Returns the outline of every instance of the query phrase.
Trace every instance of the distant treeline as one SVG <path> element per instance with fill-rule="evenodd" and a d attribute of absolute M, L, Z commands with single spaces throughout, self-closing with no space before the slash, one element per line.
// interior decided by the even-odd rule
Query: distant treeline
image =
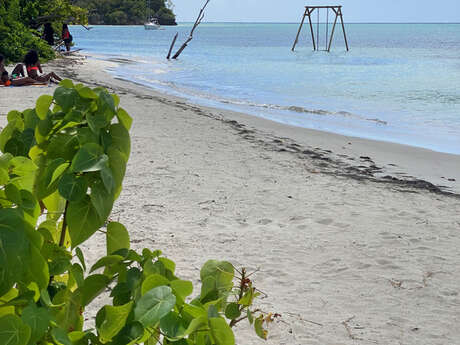
<path fill-rule="evenodd" d="M 89 24 L 126 25 L 143 24 L 147 18 L 149 12 L 146 0 L 71 0 L 72 4 L 88 10 L 88 18 Z M 150 0 L 150 12 L 151 16 L 158 18 L 160 25 L 176 25 L 175 15 L 167 4 L 165 0 Z M 168 5 L 172 4 L 168 0 Z"/>

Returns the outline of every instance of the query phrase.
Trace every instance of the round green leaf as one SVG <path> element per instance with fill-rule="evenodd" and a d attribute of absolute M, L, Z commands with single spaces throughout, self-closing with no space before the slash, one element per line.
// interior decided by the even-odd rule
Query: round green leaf
<path fill-rule="evenodd" d="M 31 329 L 31 336 L 29 342 L 34 344 L 40 340 L 46 332 L 48 328 L 51 317 L 47 309 L 45 308 L 38 308 L 35 304 L 31 304 L 23 310 L 21 318 Z"/>
<path fill-rule="evenodd" d="M 53 97 L 49 95 L 41 95 L 37 100 L 36 104 L 36 108 L 35 108 L 37 116 L 42 120 L 44 120 L 47 116 L 48 111 L 51 104 L 53 100 Z"/>
<path fill-rule="evenodd" d="M 28 151 L 24 142 L 24 141 L 19 138 L 11 138 L 5 145 L 4 149 L 4 153 L 10 153 L 14 156 L 27 156 Z"/>
<path fill-rule="evenodd" d="M 82 299 L 81 299 L 83 307 L 87 305 L 95 298 L 104 291 L 110 282 L 110 280 L 107 276 L 99 274 L 96 274 L 89 276 L 85 279 L 82 287 L 76 290 L 81 292 Z"/>
<path fill-rule="evenodd" d="M 144 281 L 143 281 L 141 290 L 141 294 L 144 295 L 149 291 L 159 286 L 164 286 L 169 285 L 170 281 L 166 278 L 161 275 L 157 274 L 152 274 L 148 276 L 147 276 Z"/>
<path fill-rule="evenodd" d="M 30 327 L 21 320 L 18 316 L 14 315 L 7 315 L 0 318 L 0 344 L 5 345 L 27 345 L 30 338 L 31 332 Z"/>
<path fill-rule="evenodd" d="M 132 119 L 128 113 L 122 108 L 119 108 L 117 113 L 117 117 L 120 123 L 129 131 L 131 127 L 132 123 Z"/>
<path fill-rule="evenodd" d="M 88 184 L 85 178 L 81 177 L 78 177 L 74 174 L 64 174 L 60 180 L 58 186 L 59 193 L 67 200 L 76 202 L 80 201 L 85 198 L 88 187 Z"/>
<path fill-rule="evenodd" d="M 85 196 L 83 200 L 76 202 L 70 202 L 68 207 L 66 219 L 68 225 L 72 248 L 74 248 L 85 241 L 99 229 L 103 224 L 105 220 L 101 220 L 94 207 L 92 204 L 89 196 Z"/>
<path fill-rule="evenodd" d="M 97 94 L 88 87 L 83 87 L 78 90 L 79 95 L 83 98 L 92 99 L 97 99 Z"/>
<path fill-rule="evenodd" d="M 59 82 L 59 86 L 61 86 L 69 89 L 74 88 L 74 85 L 72 81 L 68 79 L 65 79 Z"/>
<path fill-rule="evenodd" d="M 104 153 L 102 147 L 97 144 L 93 143 L 85 143 L 80 149 L 73 158 L 71 166 L 71 170 L 74 172 L 85 172 L 98 171 L 107 166 L 108 158 Z"/>
<path fill-rule="evenodd" d="M 110 127 L 109 132 L 112 138 L 112 146 L 116 147 L 119 150 L 128 157 L 129 157 L 131 148 L 130 138 L 128 130 L 121 124 L 112 124 Z"/>
<path fill-rule="evenodd" d="M 170 282 L 170 285 L 176 295 L 180 296 L 184 301 L 186 297 L 192 294 L 193 290 L 193 285 L 191 281 L 180 280 L 178 279 Z"/>
<path fill-rule="evenodd" d="M 131 311 L 133 305 L 133 301 L 128 303 L 120 306 L 110 306 L 108 305 L 104 306 L 104 318 L 97 327 L 98 333 L 100 337 L 101 342 L 104 343 L 108 342 L 120 332 L 126 324 L 126 321 Z"/>
<path fill-rule="evenodd" d="M 19 281 L 25 268 L 25 264 L 28 262 L 29 252 L 29 247 L 30 243 L 25 231 L 27 224 L 16 209 L 0 209 L 0 295 L 1 297 L 12 288 L 15 282 Z"/>
<path fill-rule="evenodd" d="M 130 249 L 130 243 L 129 234 L 125 227 L 121 223 L 115 222 L 110 222 L 107 227 L 106 239 L 107 245 L 107 255 L 111 254 L 120 249 Z"/>
<path fill-rule="evenodd" d="M 170 287 L 164 286 L 159 286 L 149 291 L 140 298 L 137 303 L 134 310 L 134 320 L 138 321 L 146 327 L 152 326 L 158 323 L 162 317 L 168 314 L 175 305 L 176 299 Z"/>
<path fill-rule="evenodd" d="M 165 334 L 168 339 L 180 339 L 185 333 L 187 329 L 187 326 L 185 321 L 178 313 L 173 311 L 171 312 L 161 319 L 160 324 L 161 331 Z"/>
<path fill-rule="evenodd" d="M 54 93 L 54 100 L 55 98 L 57 104 L 61 107 L 64 112 L 66 112 L 72 108 L 76 102 L 79 96 L 76 90 L 63 87 L 57 87 Z"/>
<path fill-rule="evenodd" d="M 211 333 L 214 339 L 216 345 L 235 345 L 235 340 L 234 335 L 232 330 L 225 320 L 222 318 L 209 318 L 209 325 L 211 329 Z"/>
<path fill-rule="evenodd" d="M 239 318 L 241 316 L 241 312 L 239 309 L 239 305 L 236 303 L 232 303 L 228 304 L 225 310 L 225 317 L 231 320 Z"/>

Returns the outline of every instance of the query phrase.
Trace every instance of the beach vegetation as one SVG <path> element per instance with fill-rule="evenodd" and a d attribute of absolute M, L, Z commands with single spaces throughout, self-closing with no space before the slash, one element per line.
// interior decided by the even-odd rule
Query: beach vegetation
<path fill-rule="evenodd" d="M 174 262 L 162 255 L 162 251 L 145 248 L 139 251 L 131 247 L 129 232 L 124 225 L 109 218 L 114 204 L 120 194 L 131 149 L 130 130 L 133 120 L 119 104 L 119 97 L 99 87 L 93 89 L 64 79 L 51 95 L 42 95 L 37 99 L 35 108 L 22 111 L 11 110 L 7 116 L 8 124 L 0 133 L 0 286 L 0 344 L 17 345 L 127 345 L 131 344 L 230 345 L 235 343 L 233 329 L 240 321 L 247 320 L 262 339 L 267 337 L 265 326 L 274 318 L 254 308 L 254 301 L 262 294 L 253 285 L 250 274 L 226 261 L 208 260 L 200 270 L 200 287 L 194 287 L 191 281 L 180 278 Z M 105 253 L 90 262 L 85 243 L 98 241 L 105 237 Z M 97 311 L 93 328 L 89 328 L 84 312 L 102 295 L 107 303 Z"/>

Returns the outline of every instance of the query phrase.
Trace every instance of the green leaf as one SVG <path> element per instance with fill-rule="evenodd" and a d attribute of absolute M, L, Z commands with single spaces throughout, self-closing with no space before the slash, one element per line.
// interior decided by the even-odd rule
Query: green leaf
<path fill-rule="evenodd" d="M 117 117 L 120 123 L 129 131 L 132 125 L 132 121 L 133 121 L 129 114 L 122 108 L 119 108 L 117 113 Z"/>
<path fill-rule="evenodd" d="M 226 308 L 225 310 L 225 314 L 226 318 L 231 320 L 239 318 L 241 316 L 241 312 L 239 308 L 240 308 L 238 304 L 236 303 L 229 303 Z"/>
<path fill-rule="evenodd" d="M 14 315 L 7 315 L 0 318 L 0 344 L 5 345 L 27 345 L 30 338 L 31 332 L 30 327 L 21 320 L 18 316 Z"/>
<path fill-rule="evenodd" d="M 3 168 L 0 168 L 0 185 L 4 185 L 8 183 L 9 179 L 9 176 L 7 170 Z"/>
<path fill-rule="evenodd" d="M 76 256 L 77 256 L 79 260 L 82 265 L 83 268 L 86 272 L 86 266 L 84 257 L 83 253 L 80 248 L 76 248 L 75 251 L 76 252 Z"/>
<path fill-rule="evenodd" d="M 10 122 L 17 120 L 21 120 L 22 118 L 22 116 L 20 112 L 15 110 L 11 110 L 13 111 L 8 112 L 7 117 L 7 121 Z"/>
<path fill-rule="evenodd" d="M 28 150 L 24 141 L 19 138 L 11 138 L 6 144 L 4 148 L 4 153 L 10 153 L 14 156 L 27 156 Z"/>
<path fill-rule="evenodd" d="M 86 117 L 89 126 L 92 131 L 96 134 L 98 134 L 100 129 L 105 127 L 109 124 L 105 116 L 101 114 L 88 114 Z"/>
<path fill-rule="evenodd" d="M 82 201 L 76 202 L 69 202 L 66 219 L 68 225 L 72 248 L 74 248 L 88 239 L 102 226 L 104 221 L 100 219 L 94 207 L 91 202 L 90 197 L 86 196 Z"/>
<path fill-rule="evenodd" d="M 88 87 L 84 87 L 78 90 L 79 95 L 83 98 L 92 99 L 96 99 L 98 98 L 97 94 Z"/>
<path fill-rule="evenodd" d="M 53 97 L 49 95 L 42 95 L 37 99 L 36 104 L 36 108 L 35 108 L 37 116 L 42 120 L 44 120 L 47 116 L 48 111 L 51 104 L 53 100 Z"/>
<path fill-rule="evenodd" d="M 59 86 L 60 86 L 70 89 L 74 88 L 74 85 L 72 81 L 68 79 L 65 79 L 59 82 Z"/>
<path fill-rule="evenodd" d="M 67 334 L 63 329 L 59 328 L 54 328 L 51 332 L 51 334 L 55 342 L 57 342 L 58 345 L 72 345 L 72 343 L 69 338 Z"/>
<path fill-rule="evenodd" d="M 96 144 L 92 143 L 85 143 L 80 149 L 73 158 L 71 166 L 71 170 L 74 172 L 85 172 L 98 171 L 107 166 L 108 158 L 103 152 L 102 147 Z"/>
<path fill-rule="evenodd" d="M 209 318 L 209 325 L 211 329 L 211 333 L 215 343 L 215 345 L 235 345 L 235 340 L 234 335 L 232 330 L 225 320 L 222 318 Z"/>
<path fill-rule="evenodd" d="M 84 282 L 83 287 L 78 289 L 77 291 L 80 291 L 82 296 L 82 305 L 85 306 L 89 304 L 90 302 L 104 291 L 110 282 L 110 280 L 107 276 L 99 274 L 95 274 L 87 277 Z"/>
<path fill-rule="evenodd" d="M 188 296 L 192 294 L 193 290 L 193 285 L 191 281 L 180 280 L 178 279 L 179 280 L 174 280 L 170 282 L 170 285 L 176 295 L 180 296 L 184 301 L 187 296 Z"/>
<path fill-rule="evenodd" d="M 263 324 L 264 320 L 262 315 L 261 315 L 255 319 L 254 326 L 255 331 L 257 335 L 261 338 L 265 340 L 267 339 L 267 331 L 263 328 Z"/>
<path fill-rule="evenodd" d="M 54 93 L 54 98 L 56 102 L 62 109 L 65 112 L 69 111 L 75 104 L 79 96 L 76 90 L 74 89 L 70 89 L 63 87 L 57 87 Z"/>
<path fill-rule="evenodd" d="M 144 335 L 144 328 L 141 323 L 136 321 L 137 322 L 132 322 L 126 325 L 118 334 L 113 340 L 110 344 L 113 345 L 131 345 L 137 343 L 140 338 Z"/>
<path fill-rule="evenodd" d="M 31 335 L 29 343 L 34 344 L 38 342 L 45 334 L 48 328 L 51 317 L 47 309 L 46 308 L 38 307 L 34 304 L 30 304 L 30 305 L 23 309 L 22 315 L 21 317 L 24 323 L 26 323 L 31 329 Z"/>
<path fill-rule="evenodd" d="M 21 277 L 23 270 L 25 269 L 24 264 L 28 262 L 30 244 L 25 230 L 27 225 L 17 210 L 11 209 L 0 209 L 0 296 L 6 294 L 13 286 L 15 282 L 19 280 L 18 277 Z"/>
<path fill-rule="evenodd" d="M 204 303 L 211 301 L 216 300 L 230 291 L 233 287 L 234 269 L 232 265 L 228 262 L 223 261 L 209 260 L 203 266 L 200 272 L 200 276 L 202 281 L 201 296 L 201 302 Z"/>
<path fill-rule="evenodd" d="M 128 157 L 129 157 L 131 148 L 130 138 L 129 133 L 125 127 L 121 124 L 112 124 L 110 127 L 109 132 L 112 137 L 112 146 L 113 146 L 119 150 Z"/>
<path fill-rule="evenodd" d="M 81 265 L 75 263 L 70 267 L 69 272 L 72 276 L 77 284 L 78 287 L 82 287 L 84 284 L 84 273 Z"/>
<path fill-rule="evenodd" d="M 60 179 L 58 187 L 59 192 L 63 197 L 69 201 L 77 202 L 82 200 L 85 198 L 88 187 L 87 180 L 83 177 L 78 177 L 74 174 L 66 174 Z"/>
<path fill-rule="evenodd" d="M 111 306 L 107 305 L 103 307 L 104 316 L 103 320 L 100 325 L 97 325 L 98 334 L 102 343 L 106 343 L 118 334 L 123 328 L 126 324 L 126 321 L 132 309 L 133 301 L 128 303 L 121 306 Z"/>
<path fill-rule="evenodd" d="M 99 97 L 97 101 L 98 105 L 98 107 L 103 114 L 107 111 L 111 112 L 113 115 L 115 112 L 115 103 L 113 97 L 105 90 L 101 90 L 100 94 L 99 92 Z"/>
<path fill-rule="evenodd" d="M 167 338 L 172 340 L 176 339 L 180 339 L 187 329 L 187 325 L 184 319 L 179 316 L 178 312 L 171 312 L 161 319 L 160 323 L 160 327 L 162 331 L 166 336 Z"/>
<path fill-rule="evenodd" d="M 130 249 L 130 243 L 129 234 L 125 227 L 121 223 L 115 222 L 110 222 L 107 227 L 106 237 L 107 249 L 107 255 L 111 254 L 120 249 Z"/>
<path fill-rule="evenodd" d="M 90 198 L 93 205 L 95 209 L 101 220 L 105 221 L 109 216 L 112 210 L 114 202 L 114 198 L 113 194 L 108 193 L 102 182 L 99 180 L 95 180 L 91 186 L 91 191 Z"/>
<path fill-rule="evenodd" d="M 77 138 L 73 135 L 68 134 L 64 133 L 57 133 L 52 137 L 47 149 L 47 157 L 53 159 L 62 159 L 66 161 L 71 161 L 76 153 L 78 149 L 79 143 Z"/>
<path fill-rule="evenodd" d="M 21 205 L 22 201 L 21 195 L 19 190 L 14 184 L 10 183 L 5 186 L 5 193 L 7 198 L 15 204 L 17 205 Z"/>
<path fill-rule="evenodd" d="M 166 278 L 161 275 L 157 274 L 152 274 L 148 276 L 147 276 L 144 281 L 143 281 L 141 290 L 141 294 L 144 295 L 149 291 L 159 286 L 164 286 L 169 285 L 170 281 Z"/>
<path fill-rule="evenodd" d="M 34 130 L 36 126 L 38 123 L 39 119 L 36 113 L 35 109 L 28 109 L 23 111 L 24 121 L 24 126 L 25 130 L 27 128 Z"/>
<path fill-rule="evenodd" d="M 16 127 L 15 122 L 17 121 L 13 121 L 9 123 L 3 128 L 3 129 L 0 135 L 0 149 L 3 153 L 4 152 L 6 143 L 11 139 L 16 130 Z"/>
<path fill-rule="evenodd" d="M 118 255 L 109 255 L 99 259 L 95 264 L 91 267 L 90 272 L 91 273 L 100 268 L 105 267 L 113 266 L 123 261 L 124 259 L 122 256 Z"/>
<path fill-rule="evenodd" d="M 176 299 L 170 287 L 164 286 L 160 286 L 150 290 L 139 299 L 134 309 L 134 320 L 138 321 L 146 327 L 153 326 L 159 322 L 161 318 L 168 314 L 175 305 Z"/>
<path fill-rule="evenodd" d="M 108 167 L 104 167 L 100 172 L 102 181 L 108 193 L 112 193 L 114 190 L 115 186 L 115 182 L 111 169 Z"/>

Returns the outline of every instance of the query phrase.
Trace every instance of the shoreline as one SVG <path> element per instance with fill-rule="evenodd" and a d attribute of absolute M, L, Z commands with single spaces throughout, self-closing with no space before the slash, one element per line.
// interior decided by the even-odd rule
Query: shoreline
<path fill-rule="evenodd" d="M 451 174 L 445 158 L 436 153 L 362 140 L 284 126 L 251 116 L 192 105 L 178 98 L 164 96 L 144 87 L 114 79 L 103 70 L 114 63 L 76 57 L 56 60 L 43 66 L 45 72 L 51 70 L 89 85 L 106 87 L 120 96 L 122 107 L 134 118 L 131 133 L 131 153 L 121 194 L 111 214 L 111 219 L 124 223 L 130 233 L 132 249 L 161 249 L 166 256 L 173 258 L 180 276 L 199 286 L 199 267 L 209 259 L 229 260 L 237 267 L 245 267 L 254 274 L 254 285 L 268 295 L 259 302 L 258 309 L 283 315 L 269 326 L 269 339 L 265 342 L 255 336 L 252 328 L 242 322 L 235 330 L 238 345 L 325 344 L 380 344 L 431 345 L 454 344 L 460 335 L 458 328 L 460 257 L 457 252 L 460 245 L 460 199 L 444 192 L 432 193 L 426 185 L 416 186 L 417 182 L 398 183 L 372 177 L 381 159 L 389 170 L 388 150 L 394 158 L 397 152 L 414 171 L 421 170 L 417 159 L 427 159 L 445 174 Z M 0 88 L 0 126 L 5 124 L 7 111 L 34 107 L 36 99 L 43 94 L 52 94 L 55 87 Z M 97 233 L 93 242 L 84 244 L 88 266 L 106 252 L 104 234 Z M 94 320 L 96 310 L 110 301 L 103 296 L 85 314 L 86 320 Z M 437 175 L 431 169 L 426 174 Z"/>
<path fill-rule="evenodd" d="M 149 90 L 153 98 L 157 99 L 162 98 L 179 102 L 182 107 L 185 103 L 192 108 L 206 109 L 210 114 L 220 114 L 214 118 L 220 117 L 232 121 L 237 121 L 237 130 L 241 130 L 241 125 L 260 135 L 272 137 L 279 149 L 298 154 L 301 159 L 303 155 L 318 160 L 323 169 L 328 161 L 328 173 L 333 173 L 357 179 L 368 179 L 375 182 L 391 183 L 401 187 L 413 187 L 417 189 L 425 189 L 439 194 L 452 195 L 460 194 L 460 155 L 435 151 L 424 148 L 385 141 L 350 136 L 285 124 L 255 115 L 219 108 L 196 104 L 183 97 L 168 94 L 136 82 L 117 77 L 105 70 L 109 67 L 114 67 L 129 61 L 88 54 L 81 54 L 90 59 L 94 59 L 101 62 L 103 70 L 110 78 L 115 87 L 131 85 L 144 91 Z M 248 129 L 244 129 L 242 134 L 249 140 Z M 275 142 L 282 139 L 287 142 Z M 291 142 L 286 141 L 291 138 Z"/>

